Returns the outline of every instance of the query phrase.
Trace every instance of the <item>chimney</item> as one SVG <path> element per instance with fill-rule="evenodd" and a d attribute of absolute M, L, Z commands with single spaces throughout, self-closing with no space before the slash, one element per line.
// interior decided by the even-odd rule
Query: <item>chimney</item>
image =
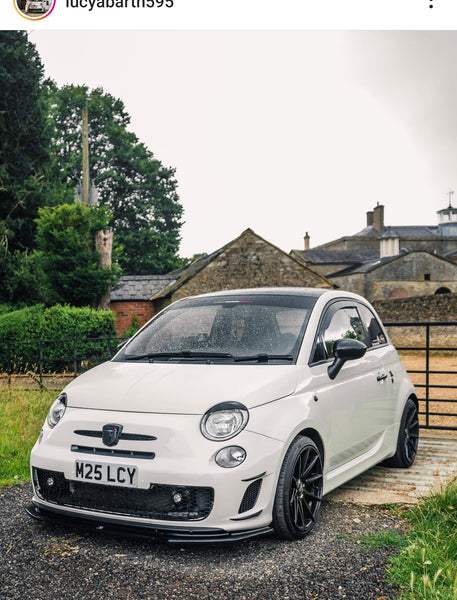
<path fill-rule="evenodd" d="M 384 232 L 384 206 L 378 203 L 376 207 L 374 208 L 373 213 L 373 224 L 376 230 L 380 232 Z"/>
<path fill-rule="evenodd" d="M 395 256 L 400 255 L 400 238 L 391 228 L 387 228 L 385 232 L 380 238 L 380 258 Z"/>
<path fill-rule="evenodd" d="M 304 237 L 304 249 L 306 250 L 310 249 L 310 237 L 308 233 L 307 231 Z"/>
<path fill-rule="evenodd" d="M 373 223 L 374 215 L 373 211 L 369 211 L 366 213 L 367 221 L 367 227 L 372 226 L 373 226 Z"/>

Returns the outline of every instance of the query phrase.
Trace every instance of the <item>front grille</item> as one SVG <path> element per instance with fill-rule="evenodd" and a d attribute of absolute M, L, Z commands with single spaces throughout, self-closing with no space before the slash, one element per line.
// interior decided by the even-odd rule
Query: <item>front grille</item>
<path fill-rule="evenodd" d="M 257 479 L 250 484 L 247 488 L 242 499 L 238 513 L 243 513 L 248 511 L 252 509 L 255 505 L 257 501 L 262 483 L 262 479 Z"/>
<path fill-rule="evenodd" d="M 35 490 L 39 498 L 56 505 L 99 512 L 150 519 L 156 519 L 172 521 L 191 521 L 204 519 L 209 515 L 212 509 L 214 500 L 214 489 L 207 487 L 192 487 L 152 484 L 149 490 L 127 488 L 67 480 L 63 473 L 33 468 L 33 475 Z"/>
<path fill-rule="evenodd" d="M 112 456 L 126 458 L 134 458 L 149 459 L 151 460 L 155 458 L 155 452 L 147 452 L 124 450 L 105 448 L 90 447 L 86 446 L 76 445 L 73 444 L 70 451 L 79 453 L 90 454 L 105 456 Z"/>

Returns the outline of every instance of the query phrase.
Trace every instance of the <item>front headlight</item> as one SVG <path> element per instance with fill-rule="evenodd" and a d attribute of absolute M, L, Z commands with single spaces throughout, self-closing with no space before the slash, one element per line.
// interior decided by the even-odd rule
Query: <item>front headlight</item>
<path fill-rule="evenodd" d="M 54 428 L 57 424 L 62 418 L 65 412 L 67 404 L 67 396 L 65 393 L 61 393 L 58 397 L 53 403 L 49 411 L 47 418 L 47 422 L 50 428 Z"/>
<path fill-rule="evenodd" d="M 208 439 L 215 441 L 225 441 L 237 435 L 246 425 L 249 418 L 249 414 L 247 408 L 242 404 L 235 402 L 227 402 L 212 407 L 203 417 L 200 426 L 202 434 Z"/>

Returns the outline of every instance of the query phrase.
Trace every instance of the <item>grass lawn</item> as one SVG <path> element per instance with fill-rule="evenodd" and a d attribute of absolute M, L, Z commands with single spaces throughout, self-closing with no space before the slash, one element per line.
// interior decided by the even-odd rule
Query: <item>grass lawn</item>
<path fill-rule="evenodd" d="M 392 558 L 388 575 L 389 580 L 394 584 L 400 586 L 403 591 L 399 600 L 457 600 L 457 484 L 455 482 L 446 489 L 441 492 L 424 499 L 416 506 L 406 513 L 411 525 L 411 529 L 406 535 L 400 553 Z"/>
<path fill-rule="evenodd" d="M 387 581 L 401 590 L 398 596 L 394 600 L 457 600 L 457 482 L 453 482 L 448 488 L 421 500 L 416 506 L 407 509 L 394 506 L 389 508 L 404 517 L 411 525 L 404 536 L 396 531 L 384 531 L 363 537 L 359 541 L 362 548 L 386 547 L 395 551 L 390 560 L 386 576 Z"/>
<path fill-rule="evenodd" d="M 31 450 L 38 436 L 50 406 L 57 394 L 43 391 L 6 389 L 1 389 L 0 394 L 0 429 L 2 433 L 0 437 L 0 486 L 16 484 L 30 480 L 29 458 Z"/>

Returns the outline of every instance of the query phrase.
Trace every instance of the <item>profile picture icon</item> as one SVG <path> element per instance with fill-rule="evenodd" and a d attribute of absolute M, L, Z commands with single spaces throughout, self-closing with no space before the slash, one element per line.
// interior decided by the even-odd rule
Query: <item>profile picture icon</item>
<path fill-rule="evenodd" d="M 15 0 L 16 10 L 25 18 L 29 20 L 39 20 L 48 16 L 54 8 L 56 0 Z"/>

